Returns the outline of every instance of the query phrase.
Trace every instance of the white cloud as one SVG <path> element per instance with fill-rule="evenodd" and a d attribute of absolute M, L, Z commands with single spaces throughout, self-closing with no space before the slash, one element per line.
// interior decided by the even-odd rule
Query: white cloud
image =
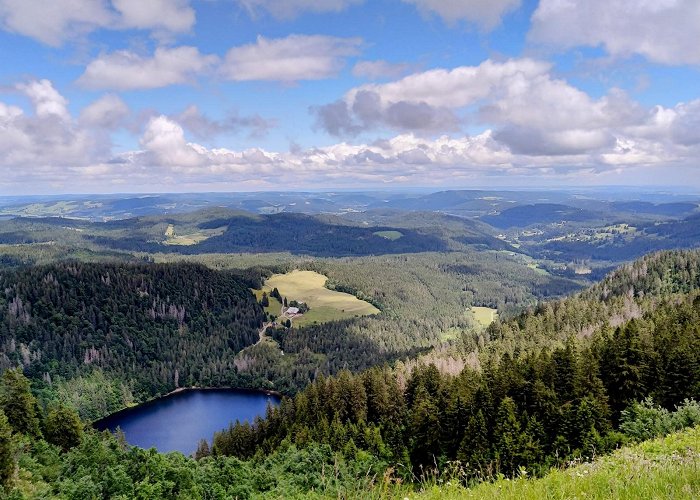
<path fill-rule="evenodd" d="M 406 63 L 392 63 L 382 60 L 377 60 L 373 61 L 361 61 L 355 64 L 352 71 L 353 75 L 357 77 L 375 80 L 387 78 L 397 78 L 410 71 L 413 65 Z"/>
<path fill-rule="evenodd" d="M 433 186 L 473 185 L 480 182 L 511 183 L 517 178 L 536 178 L 538 183 L 575 182 L 579 184 L 627 181 L 642 171 L 646 177 L 665 175 L 669 164 L 685 175 L 696 176 L 700 145 L 697 122 L 700 115 L 699 100 L 668 107 L 641 108 L 617 90 L 595 100 L 546 73 L 527 81 L 517 77 L 495 86 L 492 94 L 472 100 L 462 97 L 450 103 L 482 110 L 495 125 L 468 136 L 463 133 L 425 137 L 412 133 L 400 133 L 387 140 L 354 143 L 340 142 L 324 147 L 278 151 L 208 147 L 188 139 L 190 129 L 228 126 L 225 120 L 211 120 L 193 105 L 177 116 L 154 115 L 145 126 L 139 141 L 140 149 L 116 153 L 110 141 L 111 131 L 133 120 L 127 105 L 110 93 L 85 107 L 77 118 L 71 116 L 66 99 L 47 81 L 34 81 L 15 86 L 32 105 L 33 112 L 0 101 L 0 189 L 7 192 L 144 190 L 271 189 L 283 184 L 291 187 L 380 185 L 384 183 Z M 528 109 L 520 97 L 532 93 L 534 110 Z"/>
<path fill-rule="evenodd" d="M 53 86 L 49 80 L 40 80 L 17 85 L 16 88 L 28 97 L 33 106 L 34 114 L 28 115 L 21 108 L 0 103 L 0 167 L 4 175 L 13 176 L 27 169 L 37 169 L 50 166 L 59 170 L 67 165 L 84 165 L 100 155 L 108 152 L 108 144 L 102 142 L 101 138 L 78 126 L 69 114 L 67 107 L 68 102 Z"/>
<path fill-rule="evenodd" d="M 534 78 L 548 73 L 551 67 L 549 63 L 528 59 L 513 59 L 503 62 L 496 62 L 489 59 L 477 66 L 462 66 L 450 70 L 438 69 L 412 74 L 397 81 L 383 84 L 367 84 L 350 91 L 347 96 L 352 99 L 358 91 L 369 91 L 379 95 L 383 103 L 404 101 L 413 102 L 423 102 L 431 106 L 456 108 L 469 105 L 494 93 L 495 90 L 507 86 L 508 82 L 518 78 Z"/>
<path fill-rule="evenodd" d="M 603 46 L 610 55 L 623 57 L 635 54 L 640 54 L 655 62 L 666 64 L 700 64 L 700 3 L 696 0 L 661 0 L 657 1 L 599 0 L 574 1 L 569 0 L 542 0 L 532 18 L 532 27 L 529 37 L 532 41 L 549 45 L 558 50 L 579 46 Z"/>
<path fill-rule="evenodd" d="M 4 30 L 30 37 L 52 46 L 60 46 L 67 40 L 81 36 L 98 29 L 137 29 L 154 30 L 160 33 L 177 33 L 189 31 L 195 21 L 194 12 L 189 5 L 189 0 L 101 0 L 0 0 L 0 27 Z"/>
<path fill-rule="evenodd" d="M 32 81 L 28 83 L 18 84 L 16 88 L 28 96 L 34 105 L 37 116 L 43 118 L 53 116 L 60 118 L 62 120 L 68 120 L 69 118 L 67 107 L 68 102 L 59 92 L 55 90 L 52 84 L 49 80 L 44 79 L 39 81 Z"/>
<path fill-rule="evenodd" d="M 88 126 L 109 129 L 115 129 L 122 125 L 130 113 L 128 106 L 117 96 L 113 94 L 107 94 L 89 105 L 83 109 L 80 115 L 80 122 Z"/>
<path fill-rule="evenodd" d="M 191 167 L 203 164 L 204 160 L 197 147 L 194 147 L 186 142 L 182 126 L 162 115 L 151 119 L 147 125 L 146 130 L 141 140 L 141 144 L 145 150 L 153 155 L 153 163 L 173 167 Z"/>
<path fill-rule="evenodd" d="M 480 25 L 484 29 L 491 29 L 498 25 L 504 15 L 516 9 L 520 6 L 521 0 L 402 0 L 406 3 L 409 3 L 417 6 L 419 10 L 425 13 L 434 13 L 441 17 L 447 24 L 453 24 L 459 21 L 466 21 Z"/>
<path fill-rule="evenodd" d="M 265 11 L 274 17 L 280 19 L 292 19 L 304 12 L 318 13 L 333 12 L 340 12 L 354 5 L 361 4 L 365 0 L 237 0 L 238 4 L 247 10 L 252 17 L 258 16 L 259 11 Z"/>
<path fill-rule="evenodd" d="M 427 133 L 460 129 L 460 123 L 481 123 L 495 128 L 493 137 L 507 145 L 516 153 L 530 155 L 566 155 L 593 152 L 615 144 L 616 134 L 625 127 L 644 126 L 648 120 L 648 111 L 627 97 L 624 92 L 613 88 L 607 96 L 595 99 L 563 80 L 552 77 L 550 63 L 527 59 L 513 59 L 502 62 L 488 60 L 477 66 L 465 66 L 452 69 L 436 69 L 414 74 L 391 83 L 363 85 L 349 91 L 341 100 L 314 109 L 319 125 L 333 135 L 354 135 L 373 128 L 387 128 Z"/>
<path fill-rule="evenodd" d="M 670 129 L 673 140 L 677 143 L 687 146 L 700 145 L 700 99 L 686 103 L 682 103 L 677 106 L 672 114 L 673 120 L 670 125 Z"/>
<path fill-rule="evenodd" d="M 273 128 L 276 124 L 275 120 L 266 119 L 256 114 L 248 116 L 242 115 L 234 111 L 228 112 L 224 118 L 219 120 L 210 118 L 201 112 L 199 108 L 195 105 L 190 105 L 181 113 L 172 117 L 175 121 L 181 124 L 191 133 L 197 137 L 210 139 L 228 132 L 236 133 L 242 130 L 247 130 L 250 137 L 260 137 L 265 135 L 269 129 Z"/>
<path fill-rule="evenodd" d="M 109 26 L 113 21 L 113 16 L 104 0 L 53 0 L 48 2 L 39 0 L 0 0 L 0 22 L 3 29 L 30 37 L 49 45 L 56 46 L 61 45 L 70 35 L 83 34 L 96 28 Z"/>
<path fill-rule="evenodd" d="M 255 43 L 232 48 L 227 54 L 222 70 L 223 75 L 232 80 L 242 81 L 251 80 L 266 80 L 288 82 L 325 79 L 337 75 L 345 64 L 345 58 L 357 54 L 362 43 L 360 38 L 341 38 L 317 35 L 292 35 L 279 39 L 269 39 L 259 36 Z"/>
<path fill-rule="evenodd" d="M 121 15 L 121 23 L 126 27 L 130 28 L 163 30 L 176 33 L 189 31 L 195 22 L 195 12 L 189 5 L 189 0 L 112 0 L 114 7 Z"/>
<path fill-rule="evenodd" d="M 145 57 L 129 51 L 119 51 L 103 55 L 88 64 L 84 73 L 77 82 L 82 86 L 91 89 L 100 89 L 125 90 L 158 88 L 170 85 L 191 83 L 196 79 L 197 75 L 210 69 L 218 60 L 217 56 L 201 54 L 196 47 L 183 46 L 174 48 L 161 47 L 156 49 L 153 57 Z"/>
<path fill-rule="evenodd" d="M 386 127 L 402 130 L 430 132 L 456 130 L 460 121 L 454 111 L 478 103 L 500 91 L 521 78 L 534 79 L 541 75 L 548 75 L 550 64 L 528 59 L 519 59 L 500 62 L 488 60 L 477 66 L 464 66 L 450 70 L 436 69 L 410 75 L 394 82 L 379 84 L 366 84 L 351 90 L 339 101 L 312 109 L 317 117 L 319 125 L 333 135 L 352 135 L 371 128 Z"/>

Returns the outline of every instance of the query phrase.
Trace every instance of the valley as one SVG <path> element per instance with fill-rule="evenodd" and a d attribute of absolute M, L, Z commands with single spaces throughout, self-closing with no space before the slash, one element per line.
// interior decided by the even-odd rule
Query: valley
<path fill-rule="evenodd" d="M 700 498 L 700 49 L 700 0 L 42 0 L 0 0 L 0 500 L 419 500 L 423 499 L 648 500 Z"/>
<path fill-rule="evenodd" d="M 628 263 L 637 242 L 674 248 L 697 242 L 689 225 L 691 205 L 643 205 L 652 215 L 595 218 L 585 207 L 566 209 L 557 204 L 534 208 L 522 194 L 522 211 L 472 217 L 439 211 L 406 210 L 407 197 L 391 209 L 312 214 L 280 213 L 264 215 L 219 207 L 167 215 L 153 214 L 104 222 L 48 216 L 18 217 L 0 221 L 0 286 L 1 367 L 6 371 L 18 365 L 29 380 L 40 408 L 64 407 L 88 423 L 135 406 L 135 416 L 160 397 L 184 387 L 262 389 L 284 395 L 278 408 L 261 409 L 235 424 L 178 433 L 202 464 L 244 459 L 250 477 L 269 460 L 297 460 L 301 454 L 315 453 L 314 466 L 343 459 L 346 486 L 360 496 L 385 486 L 358 478 L 355 466 L 391 475 L 390 481 L 434 492 L 433 480 L 447 480 L 449 462 L 481 464 L 458 481 L 462 488 L 502 474 L 513 478 L 521 466 L 538 477 L 570 460 L 608 452 L 627 442 L 617 429 L 628 405 L 649 396 L 667 409 L 697 395 L 697 353 L 692 320 L 697 313 L 700 267 L 696 250 L 653 253 Z M 616 389 L 625 358 L 638 365 L 622 394 Z M 517 440 L 507 452 L 498 429 L 507 422 Z M 126 441 L 150 435 L 148 428 L 131 432 L 125 421 Z M 436 195 L 413 202 L 435 208 L 443 198 Z M 395 485 L 385 491 L 387 496 L 412 494 Z M 446 199 L 463 201 L 475 195 L 450 192 Z M 642 358 L 627 358 L 640 345 Z M 411 470 L 394 468 L 397 463 L 411 463 Z M 478 427 L 481 417 L 497 426 Z M 501 192 L 479 202 L 495 203 Z M 430 476 L 420 476 L 438 459 Z M 605 255 L 586 255 L 587 247 Z M 583 418 L 585 429 L 574 423 Z"/>

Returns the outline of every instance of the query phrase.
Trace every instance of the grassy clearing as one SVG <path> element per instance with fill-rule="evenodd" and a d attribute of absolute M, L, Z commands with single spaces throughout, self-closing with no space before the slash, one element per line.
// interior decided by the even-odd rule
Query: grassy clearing
<path fill-rule="evenodd" d="M 475 320 L 481 325 L 485 327 L 489 326 L 494 320 L 498 317 L 496 309 L 485 307 L 475 306 L 471 307 L 471 311 L 474 316 Z"/>
<path fill-rule="evenodd" d="M 198 244 L 205 240 L 214 236 L 218 236 L 224 233 L 227 227 L 223 227 L 207 230 L 202 230 L 186 234 L 178 235 L 175 230 L 175 227 L 171 224 L 169 224 L 165 232 L 166 239 L 162 244 L 170 245 L 188 246 Z"/>
<path fill-rule="evenodd" d="M 269 296 L 269 290 L 265 289 L 261 290 L 253 290 L 253 292 L 259 302 L 262 298 L 262 294 L 267 291 L 268 295 L 268 300 L 269 304 L 267 307 L 264 307 L 264 311 L 269 315 L 273 315 L 277 317 L 280 316 L 282 304 L 277 298 Z"/>
<path fill-rule="evenodd" d="M 399 239 L 404 236 L 401 232 L 392 230 L 388 230 L 390 231 L 379 231 L 372 233 L 375 235 L 383 238 L 389 240 L 394 241 Z"/>
<path fill-rule="evenodd" d="M 700 426 L 658 439 L 645 442 L 635 446 L 622 448 L 611 455 L 603 457 L 591 463 L 586 463 L 564 470 L 556 470 L 540 479 L 499 480 L 493 483 L 485 483 L 470 489 L 451 484 L 431 486 L 419 494 L 401 494 L 400 497 L 434 499 L 469 498 L 492 499 L 597 499 L 693 499 L 700 498 Z"/>
<path fill-rule="evenodd" d="M 264 287 L 259 292 L 265 291 L 269 293 L 276 287 L 282 296 L 288 299 L 306 303 L 311 309 L 301 317 L 294 320 L 295 324 L 300 326 L 316 322 L 320 323 L 359 316 L 376 314 L 380 312 L 376 307 L 349 294 L 330 290 L 324 287 L 328 277 L 312 271 L 305 271 L 295 270 L 285 274 L 275 274 L 266 281 Z M 279 308 L 272 313 L 279 316 Z"/>

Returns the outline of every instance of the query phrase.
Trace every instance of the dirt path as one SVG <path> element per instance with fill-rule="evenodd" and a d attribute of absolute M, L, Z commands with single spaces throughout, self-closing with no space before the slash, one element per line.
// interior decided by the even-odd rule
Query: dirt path
<path fill-rule="evenodd" d="M 263 323 L 262 327 L 258 330 L 259 336 L 259 340 L 253 345 L 257 345 L 263 341 L 265 337 L 266 330 L 271 326 L 272 326 L 272 322 L 265 322 L 267 323 Z"/>

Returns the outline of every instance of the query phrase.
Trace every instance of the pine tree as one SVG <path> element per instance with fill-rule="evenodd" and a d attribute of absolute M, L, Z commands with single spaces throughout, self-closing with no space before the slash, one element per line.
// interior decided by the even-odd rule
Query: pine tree
<path fill-rule="evenodd" d="M 39 424 L 39 420 L 37 416 L 37 402 L 35 398 L 31 393 L 29 380 L 25 377 L 19 369 L 8 369 L 4 373 L 0 382 L 0 404 L 11 426 L 16 432 L 36 436 L 40 436 Z"/>
<path fill-rule="evenodd" d="M 479 410 L 476 415 L 469 418 L 466 428 L 464 436 L 461 442 L 457 457 L 461 461 L 466 465 L 470 471 L 482 478 L 486 476 L 487 467 L 491 460 L 491 456 L 490 443 L 488 429 L 483 412 Z"/>
<path fill-rule="evenodd" d="M 440 439 L 441 433 L 440 416 L 438 408 L 431 399 L 427 391 L 423 386 L 419 386 L 415 394 L 414 404 L 411 412 L 410 431 L 412 438 L 411 454 L 410 454 L 414 469 L 418 470 L 422 466 L 432 465 L 440 454 Z"/>
<path fill-rule="evenodd" d="M 76 412 L 66 406 L 58 405 L 50 410 L 46 418 L 45 425 L 45 437 L 47 441 L 57 446 L 66 451 L 80 444 L 83 433 L 83 424 Z"/>
<path fill-rule="evenodd" d="M 521 462 L 523 436 L 522 435 L 521 426 L 516 415 L 516 407 L 514 402 L 511 397 L 506 397 L 502 401 L 499 407 L 494 434 L 494 448 L 500 471 L 507 475 L 511 475 L 516 472 Z"/>
<path fill-rule="evenodd" d="M 2 410 L 0 410 L 0 485 L 4 487 L 8 485 L 14 473 L 15 468 L 13 444 L 12 443 L 12 429 L 6 416 Z"/>

